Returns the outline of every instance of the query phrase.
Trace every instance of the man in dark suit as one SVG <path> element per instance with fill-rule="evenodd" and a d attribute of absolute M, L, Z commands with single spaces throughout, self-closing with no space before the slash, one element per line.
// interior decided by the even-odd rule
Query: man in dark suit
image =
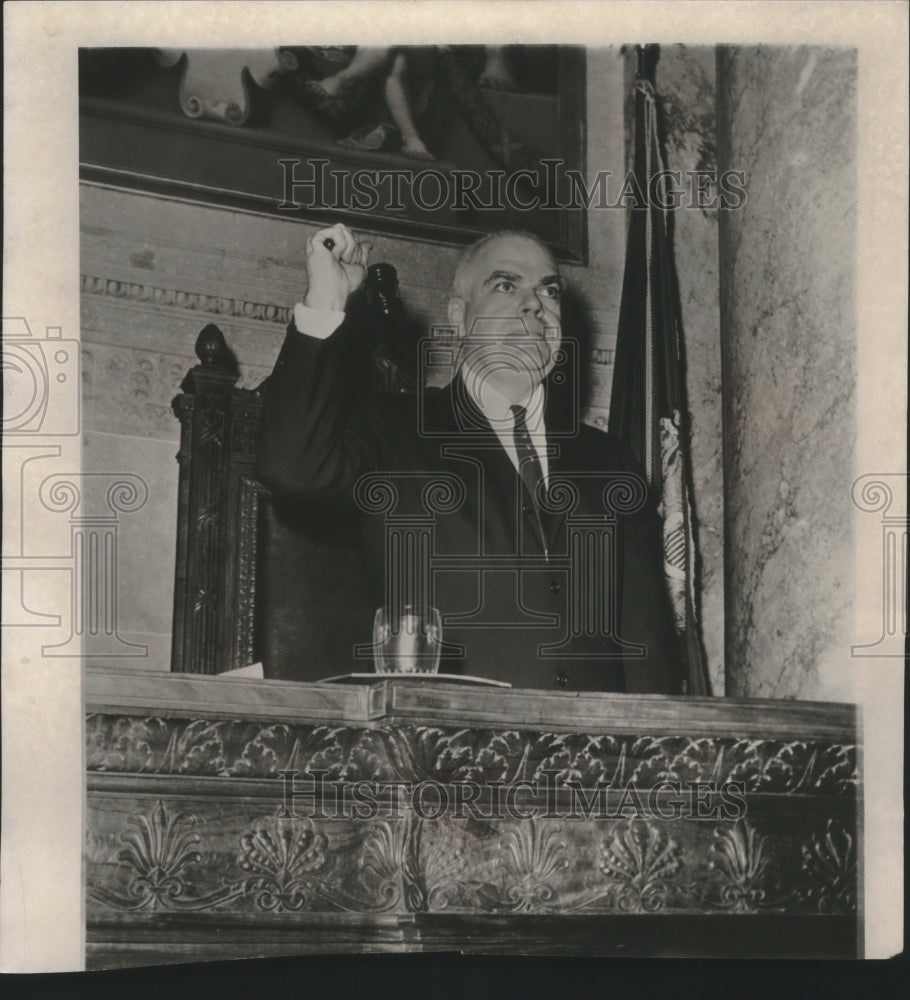
<path fill-rule="evenodd" d="M 431 604 L 443 613 L 443 672 L 479 675 L 527 688 L 678 693 L 678 656 L 669 603 L 663 587 L 659 523 L 642 478 L 616 441 L 578 420 L 578 403 L 564 369 L 565 349 L 560 327 L 561 276 L 550 252 L 535 236 L 509 232 L 487 236 L 466 250 L 456 272 L 447 315 L 458 336 L 455 377 L 445 389 L 427 389 L 417 395 L 373 395 L 350 391 L 350 362 L 359 334 L 344 312 L 349 296 L 363 283 L 370 247 L 340 224 L 318 232 L 307 244 L 308 291 L 298 307 L 264 397 L 259 476 L 272 492 L 301 509 L 353 506 L 359 510 L 363 552 L 374 605 Z"/>

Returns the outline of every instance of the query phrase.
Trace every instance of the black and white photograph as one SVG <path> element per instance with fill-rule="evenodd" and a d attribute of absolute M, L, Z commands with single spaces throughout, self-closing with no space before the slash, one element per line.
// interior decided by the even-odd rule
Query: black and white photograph
<path fill-rule="evenodd" d="M 60 5 L 14 5 L 6 68 L 7 140 L 3 346 L 4 972 L 104 970 L 242 959 L 382 955 L 840 959 L 886 957 L 901 951 L 903 672 L 907 626 L 906 322 L 907 8 L 895 3 L 822 3 L 842 17 L 816 20 L 803 4 L 579 4 L 573 21 L 513 26 L 523 4 L 147 4 L 128 27 L 113 4 L 68 4 L 35 96 L 11 77 Z M 42 920 L 69 928 L 65 946 L 34 931 Z M 57 175 L 39 172 L 58 134 Z M 466 37 L 461 15 L 490 26 Z M 694 31 L 694 7 L 718 16 Z"/>

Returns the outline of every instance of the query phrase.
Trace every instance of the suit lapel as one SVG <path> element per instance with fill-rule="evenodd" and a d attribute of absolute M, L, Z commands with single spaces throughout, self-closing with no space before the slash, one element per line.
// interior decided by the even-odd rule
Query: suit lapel
<path fill-rule="evenodd" d="M 460 376 L 456 376 L 445 389 L 433 394 L 435 398 L 427 411 L 428 423 L 432 434 L 440 439 L 440 443 L 453 444 L 473 451 L 488 473 L 514 492 L 520 480 L 516 470 L 493 429 L 468 392 Z"/>
<path fill-rule="evenodd" d="M 456 376 L 445 389 L 431 391 L 425 410 L 427 430 L 441 444 L 455 444 L 460 448 L 472 451 L 487 473 L 499 482 L 511 497 L 515 497 L 518 490 L 526 494 L 521 478 L 495 432 L 468 392 L 461 376 Z M 554 441 L 550 436 L 550 421 L 559 417 L 547 413 L 547 421 L 549 448 L 557 453 L 548 455 L 549 481 L 571 471 L 571 460 L 566 456 L 566 439 Z M 544 545 L 551 550 L 566 517 L 566 511 L 556 512 L 541 510 L 539 525 Z"/>
<path fill-rule="evenodd" d="M 483 475 L 504 499 L 513 517 L 520 517 L 519 500 L 525 489 L 520 476 L 491 425 L 470 396 L 460 376 L 456 376 L 445 390 L 435 393 L 431 411 L 434 424 L 434 433 L 438 435 L 440 449 L 445 445 L 452 446 L 459 454 L 468 455 L 481 466 Z M 547 531 L 543 522 L 538 522 L 537 532 L 542 546 L 547 547 Z"/>

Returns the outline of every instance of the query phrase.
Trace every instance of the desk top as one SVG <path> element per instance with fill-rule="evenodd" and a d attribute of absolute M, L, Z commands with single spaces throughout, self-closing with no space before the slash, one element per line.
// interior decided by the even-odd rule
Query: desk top
<path fill-rule="evenodd" d="M 420 680 L 383 677 L 361 685 L 296 682 L 171 673 L 131 668 L 87 667 L 83 678 L 86 713 L 142 714 L 186 718 L 238 718 L 292 723 L 325 722 L 362 727 L 421 724 L 546 729 L 551 732 L 678 733 L 691 737 L 731 734 L 746 738 L 857 740 L 857 708 L 851 704 L 762 699 L 742 699 L 470 687 L 441 680 Z"/>

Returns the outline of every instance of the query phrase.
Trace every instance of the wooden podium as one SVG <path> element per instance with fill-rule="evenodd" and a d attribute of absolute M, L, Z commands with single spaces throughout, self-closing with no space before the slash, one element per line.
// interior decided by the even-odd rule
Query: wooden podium
<path fill-rule="evenodd" d="M 508 953 L 691 956 L 854 956 L 862 954 L 858 916 L 857 721 L 854 707 L 840 704 L 513 690 L 433 680 L 366 678 L 361 684 L 297 683 L 107 668 L 86 670 L 87 773 L 86 907 L 88 967 L 95 968 L 209 959 L 340 952 L 449 951 Z"/>

